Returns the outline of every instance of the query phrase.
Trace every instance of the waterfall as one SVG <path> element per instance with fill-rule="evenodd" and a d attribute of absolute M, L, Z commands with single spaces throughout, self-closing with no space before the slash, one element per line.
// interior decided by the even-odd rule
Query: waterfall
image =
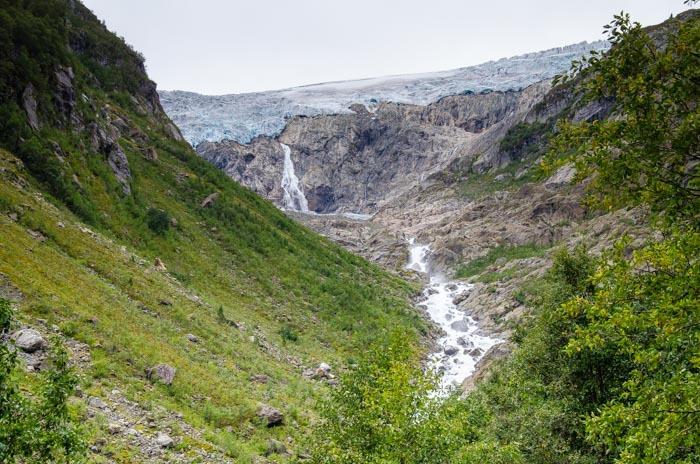
<path fill-rule="evenodd" d="M 294 171 L 294 165 L 291 158 L 291 151 L 290 147 L 284 144 L 280 144 L 284 152 L 284 164 L 282 181 L 281 185 L 284 191 L 284 196 L 283 200 L 285 209 L 302 212 L 309 212 L 308 203 L 305 197 L 299 180 Z"/>
<path fill-rule="evenodd" d="M 439 339 L 437 349 L 430 357 L 431 366 L 441 375 L 442 391 L 446 393 L 452 388 L 459 385 L 474 372 L 478 360 L 493 346 L 502 341 L 479 333 L 479 328 L 476 321 L 463 312 L 458 303 L 459 299 L 464 299 L 473 286 L 459 281 L 447 281 L 439 275 L 430 272 L 429 261 L 430 249 L 428 245 L 416 244 L 413 238 L 409 240 L 409 261 L 405 268 L 429 275 L 429 283 L 424 290 L 419 304 L 423 305 L 428 315 L 443 331 L 443 336 Z"/>

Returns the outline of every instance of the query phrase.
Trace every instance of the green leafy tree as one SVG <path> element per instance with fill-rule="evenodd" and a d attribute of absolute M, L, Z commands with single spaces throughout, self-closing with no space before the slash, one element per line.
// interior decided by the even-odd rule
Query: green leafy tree
<path fill-rule="evenodd" d="M 31 462 L 75 463 L 83 460 L 85 448 L 80 428 L 76 425 L 68 408 L 68 398 L 73 392 L 77 383 L 77 379 L 68 364 L 68 356 L 65 350 L 55 342 L 49 357 L 49 368 L 43 372 L 38 389 L 28 394 L 20 388 L 20 376 L 16 352 L 4 344 L 0 344 L 0 463 Z M 8 300 L 0 299 L 0 319 L 3 323 L 3 329 L 7 329 L 10 325 L 4 323 L 11 319 L 11 308 Z"/>
<path fill-rule="evenodd" d="M 413 337 L 400 331 L 388 335 L 387 339 L 368 349 L 356 365 L 352 366 L 341 378 L 340 386 L 332 391 L 329 398 L 321 408 L 322 419 L 316 427 L 311 446 L 313 455 L 312 462 L 328 464 L 335 463 L 446 463 L 469 438 L 473 432 L 467 424 L 459 421 L 458 403 L 444 401 L 436 395 L 438 384 L 436 376 L 430 372 L 424 372 L 420 365 L 420 354 L 413 344 Z"/>
<path fill-rule="evenodd" d="M 610 208 L 633 204 L 646 204 L 661 218 L 672 223 L 681 223 L 697 227 L 700 210 L 700 176 L 698 172 L 700 145 L 700 24 L 696 16 L 684 22 L 667 25 L 665 30 L 653 37 L 637 23 L 631 22 L 628 14 L 620 13 L 607 28 L 612 48 L 605 54 L 596 53 L 575 63 L 570 73 L 563 80 L 580 78 L 585 102 L 614 101 L 613 116 L 604 120 L 581 123 L 565 122 L 559 125 L 560 132 L 552 145 L 550 161 L 564 153 L 570 153 L 582 177 L 591 177 L 590 191 L 594 194 L 598 204 Z"/>

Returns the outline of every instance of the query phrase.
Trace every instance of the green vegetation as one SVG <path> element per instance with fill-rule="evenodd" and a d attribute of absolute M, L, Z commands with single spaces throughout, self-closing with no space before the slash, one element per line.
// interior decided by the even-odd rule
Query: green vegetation
<path fill-rule="evenodd" d="M 42 374 L 40 379 L 28 379 L 29 376 L 20 372 L 17 352 L 0 342 L 0 462 L 6 463 L 25 462 L 44 462 L 71 463 L 82 462 L 85 448 L 81 431 L 76 424 L 75 415 L 69 410 L 68 399 L 73 393 L 77 383 L 77 378 L 68 364 L 68 355 L 60 345 L 56 344 L 52 350 L 48 362 L 48 367 Z M 12 309 L 8 300 L 0 298 L 0 335 L 5 335 L 12 323 Z M 28 392 L 26 388 L 27 383 L 31 386 Z M 24 386 L 20 389 L 20 378 Z"/>
<path fill-rule="evenodd" d="M 488 250 L 487 254 L 481 257 L 476 258 L 461 266 L 456 270 L 456 278 L 468 278 L 482 273 L 495 263 L 500 260 L 505 262 L 520 259 L 543 256 L 550 247 L 534 244 L 526 244 L 524 245 L 500 245 Z"/>
<path fill-rule="evenodd" d="M 430 463 L 439 464 L 447 462 L 473 432 L 466 423 L 457 423 L 462 417 L 455 408 L 459 404 L 445 402 L 430 394 L 438 388 L 437 376 L 430 372 L 425 372 L 420 364 L 420 353 L 407 340 L 407 334 L 395 330 L 364 352 L 358 361 L 342 376 L 340 387 L 333 390 L 321 409 L 322 420 L 318 423 L 310 444 L 312 462 L 325 464 L 342 463 Z"/>
<path fill-rule="evenodd" d="M 156 234 L 160 235 L 164 235 L 169 230 L 171 223 L 171 219 L 169 215 L 164 211 L 159 209 L 153 208 L 149 208 L 147 212 L 147 219 L 146 219 L 148 227 Z"/>
<path fill-rule="evenodd" d="M 438 418 L 452 423 L 447 429 L 462 431 L 460 445 L 437 453 L 443 463 L 558 463 L 593 464 L 694 463 L 700 461 L 700 327 L 698 323 L 700 294 L 700 245 L 697 154 L 700 147 L 700 74 L 700 18 L 691 12 L 683 23 L 672 21 L 664 25 L 665 43 L 650 39 L 645 31 L 620 14 L 608 28 L 613 47 L 608 54 L 587 59 L 588 68 L 576 63 L 570 80 L 583 90 L 585 102 L 613 98 L 616 117 L 599 122 L 562 122 L 552 144 L 544 168 L 574 160 L 581 174 L 592 179 L 589 185 L 592 203 L 605 208 L 632 205 L 648 207 L 652 212 L 652 223 L 662 234 L 641 245 L 625 237 L 596 259 L 583 249 L 557 251 L 547 276 L 526 284 L 515 297 L 531 307 L 531 316 L 518 327 L 514 337 L 516 347 L 510 358 L 500 361 L 462 403 L 452 398 L 453 413 Z M 386 368 L 346 379 L 333 401 L 324 426 L 359 417 L 364 427 L 347 427 L 333 452 L 362 456 L 365 462 L 431 463 L 401 435 L 392 438 L 384 429 L 366 438 L 364 431 L 377 424 L 393 431 L 390 420 L 395 402 L 402 411 L 402 398 L 411 398 L 410 404 L 419 405 L 431 398 L 417 382 L 406 382 Z M 498 259 L 531 256 L 540 250 L 501 247 L 459 269 L 462 277 L 478 275 Z M 348 414 L 348 403 L 361 411 L 384 391 L 402 391 L 402 395 L 374 413 Z M 392 447 L 397 450 L 410 449 L 407 455 L 382 455 L 374 451 Z M 394 354 L 395 362 L 411 365 L 402 355 Z M 417 407 L 411 425 L 421 424 Z M 362 393 L 359 400 L 352 396 L 353 388 Z M 372 391 L 375 383 L 383 388 Z"/>
<path fill-rule="evenodd" d="M 188 436 L 175 421 L 161 424 L 172 428 L 178 451 L 196 461 L 196 450 L 217 450 L 240 462 L 250 462 L 265 451 L 269 438 L 298 440 L 316 415 L 314 399 L 327 387 L 301 376 L 303 368 L 326 362 L 340 370 L 347 360 L 389 328 L 403 327 L 411 345 L 426 328 L 411 306 L 410 298 L 417 288 L 327 241 L 285 216 L 275 206 L 237 184 L 195 154 L 187 144 L 173 139 L 167 117 L 153 104 L 141 58 L 97 21 L 78 1 L 2 1 L 0 5 L 1 83 L 0 109 L 0 273 L 25 296 L 18 304 L 18 319 L 33 326 L 40 320 L 59 328 L 63 337 L 86 344 L 91 361 L 81 368 L 81 387 L 88 395 L 106 398 L 115 387 L 150 414 L 163 410 L 179 413 L 203 434 Z M 77 411 L 90 443 L 107 438 L 103 454 L 90 454 L 89 461 L 140 462 L 140 452 L 125 436 L 108 434 L 104 417 Z M 125 194 L 107 160 L 108 155 L 92 143 L 89 125 L 93 124 L 114 137 L 129 161 L 131 194 Z M 60 65 L 73 67 L 76 102 L 71 116 L 56 107 L 55 68 Z M 20 97 L 29 82 L 35 87 L 41 129 L 30 130 Z M 161 362 L 178 369 L 172 385 L 151 384 L 143 372 Z M 285 413 L 285 427 L 264 428 L 255 413 L 263 402 Z M 264 385 L 249 381 L 252 375 L 264 374 L 271 380 Z M 200 205 L 211 193 L 219 194 L 206 208 Z M 20 44 L 27 52 L 14 53 L 7 44 Z M 166 269 L 152 265 L 158 257 Z M 16 385 L 18 376 L 12 375 L 8 385 Z M 157 151 L 157 157 L 144 155 L 151 150 Z"/>
<path fill-rule="evenodd" d="M 546 123 L 536 122 L 519 122 L 510 128 L 506 134 L 499 143 L 499 151 L 510 154 L 513 160 L 518 160 L 544 151 L 547 141 L 547 137 L 551 130 L 551 125 Z"/>

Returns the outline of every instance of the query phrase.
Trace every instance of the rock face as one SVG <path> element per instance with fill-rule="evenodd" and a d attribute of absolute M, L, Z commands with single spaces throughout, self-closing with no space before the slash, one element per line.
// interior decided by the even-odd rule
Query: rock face
<path fill-rule="evenodd" d="M 33 329 L 27 329 L 29 328 L 19 330 L 13 333 L 11 337 L 17 347 L 27 353 L 32 353 L 44 349 L 46 346 L 46 342 L 39 332 Z"/>
<path fill-rule="evenodd" d="M 67 120 L 71 122 L 77 122 L 75 112 L 74 112 L 76 104 L 75 97 L 75 91 L 73 86 L 74 74 L 72 68 L 70 67 L 59 66 L 54 74 L 56 82 L 56 90 L 54 96 L 57 109 L 62 116 Z"/>
<path fill-rule="evenodd" d="M 203 143 L 197 147 L 197 152 L 239 182 L 280 205 L 282 201 L 283 152 L 280 142 L 289 146 L 296 173 L 301 182 L 310 210 L 318 213 L 347 212 L 372 214 L 387 202 L 414 188 L 427 185 L 433 175 L 438 175 L 458 160 L 463 164 L 474 163 L 481 171 L 510 161 L 500 153 L 494 141 L 503 136 L 509 127 L 524 116 L 549 88 L 548 83 L 540 83 L 521 91 L 496 92 L 451 96 L 426 106 L 391 103 L 381 103 L 370 112 L 363 105 L 353 105 L 353 113 L 308 117 L 298 116 L 291 119 L 277 140 L 261 136 L 246 145 L 231 141 L 216 143 Z"/>
<path fill-rule="evenodd" d="M 40 126 L 38 117 L 37 112 L 36 91 L 33 85 L 30 82 L 25 89 L 22 94 L 22 106 L 26 113 L 29 126 L 34 130 L 38 130 Z"/>

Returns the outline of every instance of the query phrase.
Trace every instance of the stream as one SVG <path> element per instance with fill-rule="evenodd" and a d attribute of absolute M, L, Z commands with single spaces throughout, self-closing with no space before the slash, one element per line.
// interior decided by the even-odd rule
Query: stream
<path fill-rule="evenodd" d="M 491 347 L 502 341 L 480 334 L 478 324 L 458 307 L 459 298 L 465 298 L 472 286 L 458 281 L 449 281 L 443 275 L 431 271 L 429 259 L 431 250 L 428 245 L 417 244 L 414 239 L 409 239 L 409 261 L 406 268 L 428 275 L 428 284 L 422 292 L 422 298 L 418 303 L 419 307 L 424 308 L 429 317 L 443 330 L 443 335 L 438 339 L 436 351 L 431 354 L 430 359 L 431 366 L 440 374 L 442 391 L 461 385 L 475 370 L 476 364 Z"/>

